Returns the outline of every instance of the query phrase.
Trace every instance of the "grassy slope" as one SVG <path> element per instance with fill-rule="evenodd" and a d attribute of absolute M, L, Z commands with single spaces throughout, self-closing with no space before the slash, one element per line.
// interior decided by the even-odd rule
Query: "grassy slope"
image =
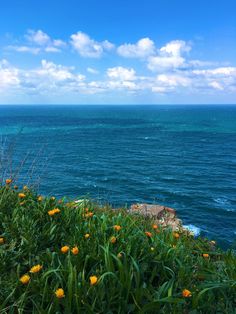
<path fill-rule="evenodd" d="M 139 216 L 132 216 L 121 210 L 116 212 L 106 208 L 100 208 L 93 203 L 77 206 L 72 203 L 61 202 L 47 197 L 41 200 L 30 190 L 17 191 L 9 186 L 3 186 L 0 190 L 0 236 L 3 242 L 0 246 L 0 313 L 140 313 L 233 313 L 236 305 L 236 257 L 231 251 L 224 252 L 205 239 L 194 239 L 191 235 L 181 234 L 178 239 L 170 230 L 153 230 L 151 221 Z M 29 274 L 30 267 L 39 264 L 44 267 L 37 273 Z M 56 288 L 63 288 L 66 297 L 58 299 L 55 295 Z M 22 284 L 19 279 L 27 272 L 31 278 L 28 284 Z M 181 294 L 184 289 L 191 290 L 192 297 L 184 298 Z M 91 286 L 89 277 L 93 275 L 97 276 L 98 284 Z M 58 207 L 61 211 L 49 217 L 48 211 Z M 70 251 L 64 254 L 59 250 L 66 245 L 70 246 Z M 71 249 L 77 245 L 80 253 L 73 255 Z M 115 231 L 113 225 L 121 225 L 121 231 Z M 23 192 L 26 196 L 20 200 L 18 192 Z M 116 237 L 116 243 L 111 243 L 111 237 Z M 151 237 L 146 236 L 145 231 L 151 232 Z M 83 236 L 88 233 L 89 239 Z M 210 254 L 204 258 L 202 254 Z"/>

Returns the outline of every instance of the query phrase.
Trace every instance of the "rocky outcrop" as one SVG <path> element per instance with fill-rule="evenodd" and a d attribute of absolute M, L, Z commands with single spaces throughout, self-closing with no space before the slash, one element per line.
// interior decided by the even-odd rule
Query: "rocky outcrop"
<path fill-rule="evenodd" d="M 182 228 L 182 224 L 181 220 L 176 217 L 176 212 L 174 209 L 160 205 L 146 204 L 139 203 L 131 205 L 129 212 L 132 214 L 140 214 L 144 216 L 152 218 L 154 221 L 156 223 L 162 227 L 165 228 L 169 227 L 170 228 L 174 231 L 178 231 Z"/>

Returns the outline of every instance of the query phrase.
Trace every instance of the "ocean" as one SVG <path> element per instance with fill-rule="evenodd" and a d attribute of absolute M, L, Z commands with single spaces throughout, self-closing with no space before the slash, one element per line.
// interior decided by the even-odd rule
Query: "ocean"
<path fill-rule="evenodd" d="M 216 241 L 224 248 L 235 246 L 236 232 L 236 106 L 192 105 L 163 105 L 159 106 L 147 105 L 87 105 L 81 106 L 63 105 L 47 105 L 14 106 L 1 105 L 0 110 L 0 121 L 1 149 L 6 151 L 15 168 L 19 170 L 19 180 L 23 183 L 40 181 L 39 190 L 41 194 L 48 194 L 60 197 L 65 195 L 72 198 L 90 197 L 102 203 L 109 203 L 116 207 L 129 205 L 137 202 L 156 203 L 165 205 L 176 209 L 179 218 L 196 233 Z"/>

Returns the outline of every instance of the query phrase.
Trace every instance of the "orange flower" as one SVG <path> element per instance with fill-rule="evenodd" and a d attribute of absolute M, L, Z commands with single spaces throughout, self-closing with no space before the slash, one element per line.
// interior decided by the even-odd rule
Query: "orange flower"
<path fill-rule="evenodd" d="M 20 277 L 20 282 L 23 284 L 28 284 L 30 280 L 30 276 L 27 274 L 24 275 Z"/>
<path fill-rule="evenodd" d="M 187 290 L 189 289 L 184 289 L 182 292 L 182 296 L 186 298 L 191 297 L 192 296 L 191 291 Z"/>
<path fill-rule="evenodd" d="M 60 299 L 65 297 L 65 294 L 63 289 L 62 288 L 58 288 L 55 292 L 56 297 Z"/>
<path fill-rule="evenodd" d="M 48 211 L 48 215 L 51 216 L 56 215 L 54 214 L 60 213 L 60 209 L 59 208 L 55 208 L 55 209 Z"/>
<path fill-rule="evenodd" d="M 76 246 L 72 248 L 71 251 L 73 255 L 77 255 L 79 252 L 79 250 L 77 246 Z"/>
<path fill-rule="evenodd" d="M 110 238 L 110 242 L 113 244 L 116 243 L 117 239 L 115 236 L 113 236 Z"/>
<path fill-rule="evenodd" d="M 175 232 L 173 234 L 174 238 L 178 239 L 180 237 L 179 233 Z"/>
<path fill-rule="evenodd" d="M 88 239 L 90 237 L 90 233 L 89 235 L 88 233 L 84 235 L 85 239 Z"/>
<path fill-rule="evenodd" d="M 85 210 L 84 208 L 85 212 L 89 212 L 89 208 L 85 208 Z"/>
<path fill-rule="evenodd" d="M 5 241 L 3 237 L 0 237 L 0 244 L 4 244 Z"/>
<path fill-rule="evenodd" d="M 152 233 L 147 231 L 145 233 L 146 236 L 151 238 L 152 237 Z"/>
<path fill-rule="evenodd" d="M 18 197 L 22 199 L 26 197 L 27 196 L 23 193 L 19 193 L 18 196 Z"/>
<path fill-rule="evenodd" d="M 157 224 L 153 224 L 152 228 L 155 230 L 158 229 L 158 225 Z"/>
<path fill-rule="evenodd" d="M 14 189 L 17 190 L 18 188 L 18 186 L 16 185 L 14 185 Z"/>
<path fill-rule="evenodd" d="M 30 269 L 30 271 L 28 272 L 32 273 L 36 273 L 40 271 L 43 267 L 43 266 L 39 264 L 34 266 Z"/>
<path fill-rule="evenodd" d="M 97 276 L 90 276 L 90 285 L 96 285 L 98 280 Z"/>
<path fill-rule="evenodd" d="M 114 225 L 113 227 L 115 231 L 120 231 L 121 230 L 121 226 L 119 225 Z"/>
<path fill-rule="evenodd" d="M 12 179 L 6 179 L 6 181 L 5 181 L 7 185 L 11 184 L 12 183 Z"/>
<path fill-rule="evenodd" d="M 204 258 L 209 258 L 209 254 L 205 253 L 203 254 L 202 254 Z"/>
<path fill-rule="evenodd" d="M 91 212 L 87 212 L 85 215 L 86 219 L 88 217 L 92 218 L 90 217 L 93 217 L 93 213 Z"/>
<path fill-rule="evenodd" d="M 64 254 L 68 252 L 69 250 L 69 246 L 64 246 L 62 247 L 61 248 L 61 252 Z"/>

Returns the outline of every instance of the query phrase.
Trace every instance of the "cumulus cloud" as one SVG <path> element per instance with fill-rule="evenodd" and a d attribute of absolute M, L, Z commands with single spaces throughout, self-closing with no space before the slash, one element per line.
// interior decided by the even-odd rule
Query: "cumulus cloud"
<path fill-rule="evenodd" d="M 15 94 L 19 93 L 22 95 L 38 95 L 42 96 L 53 95 L 66 97 L 72 95 L 106 93 L 118 91 L 138 94 L 144 92 L 150 92 L 160 94 L 167 94 L 183 92 L 212 93 L 236 92 L 236 67 L 223 67 L 203 69 L 196 69 L 178 70 L 159 73 L 158 75 L 154 74 L 147 76 L 139 75 L 135 69 L 133 68 L 119 66 L 107 68 L 105 72 L 105 76 L 99 75 L 97 80 L 90 80 L 84 75 L 78 72 L 74 66 L 67 66 L 43 59 L 38 67 L 30 69 L 22 69 L 11 65 L 5 60 L 0 61 L 0 90 L 2 95 L 4 92 Z M 87 68 L 88 73 L 92 73 L 97 71 L 92 68 Z"/>
<path fill-rule="evenodd" d="M 17 68 L 11 66 L 6 60 L 2 60 L 1 62 L 0 60 L 0 90 L 6 89 L 11 87 L 18 86 L 20 82 L 19 77 L 19 72 Z"/>
<path fill-rule="evenodd" d="M 117 48 L 117 52 L 120 56 L 130 58 L 144 58 L 154 54 L 155 52 L 155 45 L 153 41 L 147 37 L 139 40 L 137 43 L 133 44 L 127 44 L 127 43 L 122 45 Z"/>
<path fill-rule="evenodd" d="M 177 86 L 181 86 L 186 87 L 191 85 L 191 79 L 188 77 L 184 76 L 184 74 L 180 75 L 174 74 L 162 74 L 157 76 L 157 82 L 158 82 L 166 86 L 177 87 Z"/>
<path fill-rule="evenodd" d="M 108 68 L 107 71 L 107 76 L 111 79 L 123 81 L 131 81 L 136 79 L 135 73 L 136 74 L 134 69 L 132 68 L 127 68 L 119 66 L 118 67 Z"/>
<path fill-rule="evenodd" d="M 149 57 L 148 62 L 148 68 L 152 71 L 159 71 L 175 69 L 183 67 L 185 64 L 185 59 L 183 55 L 191 50 L 191 47 L 184 41 L 180 40 L 176 40 L 168 43 L 160 49 L 159 50 L 157 55 Z"/>
<path fill-rule="evenodd" d="M 113 49 L 114 45 L 113 44 L 106 40 L 102 42 L 98 42 L 93 39 L 92 39 L 86 34 L 82 32 L 77 32 L 76 34 L 72 34 L 71 37 L 71 44 L 73 47 L 82 57 L 97 58 L 101 57 L 104 51 Z"/>
<path fill-rule="evenodd" d="M 25 35 L 26 43 L 23 44 L 25 45 L 14 45 L 16 46 L 11 45 L 7 47 L 8 49 L 13 50 L 19 52 L 26 52 L 34 54 L 38 54 L 41 52 L 49 52 L 51 53 L 60 52 L 62 48 L 66 46 L 65 42 L 59 39 L 53 39 L 47 34 L 40 30 L 34 31 L 36 30 L 28 30 L 27 34 Z"/>

